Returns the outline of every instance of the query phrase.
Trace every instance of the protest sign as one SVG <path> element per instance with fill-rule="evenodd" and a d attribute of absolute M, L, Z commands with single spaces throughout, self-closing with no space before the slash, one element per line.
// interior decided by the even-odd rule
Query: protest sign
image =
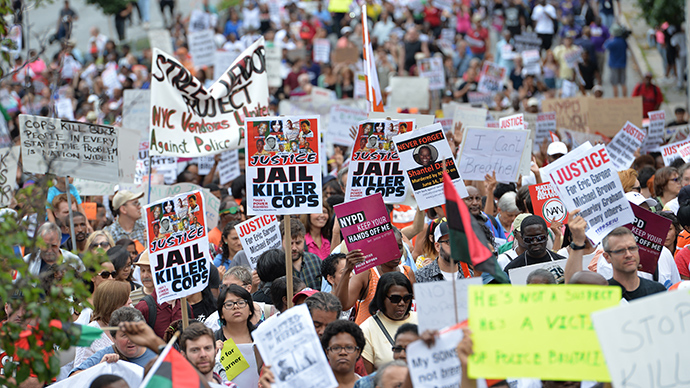
<path fill-rule="evenodd" d="M 274 318 L 267 320 L 256 328 L 251 334 L 258 349 L 265 365 L 272 365 L 276 388 L 288 388 L 292 387 L 309 388 L 334 388 L 339 385 L 334 376 L 314 327 L 307 305 L 300 305 L 289 309 Z"/>
<path fill-rule="evenodd" d="M 579 89 L 577 84 L 568 80 L 562 80 L 561 90 L 561 94 L 562 98 L 569 98 L 574 97 L 576 96 Z"/>
<path fill-rule="evenodd" d="M 463 332 L 460 326 L 456 325 L 440 332 L 438 337 L 432 347 L 427 346 L 422 340 L 418 340 L 409 344 L 406 349 L 411 353 L 407 360 L 411 381 L 414 388 L 458 387 L 462 376 L 462 373 L 460 361 L 456 354 L 456 348 L 463 337 Z"/>
<path fill-rule="evenodd" d="M 445 204 L 445 196 L 443 188 L 443 176 L 444 166 L 462 199 L 468 195 L 461 175 L 458 171 L 453 154 L 440 124 L 433 124 L 418 130 L 395 136 L 393 140 L 398 151 L 401 165 L 405 171 L 406 180 L 413 189 L 419 209 L 424 210 Z"/>
<path fill-rule="evenodd" d="M 520 53 L 523 63 L 523 68 L 521 74 L 524 78 L 525 75 L 541 75 L 541 63 L 540 50 L 536 49 L 534 50 L 527 50 Z"/>
<path fill-rule="evenodd" d="M 354 86 L 353 97 L 356 99 L 366 99 L 366 75 L 362 72 L 355 72 Z"/>
<path fill-rule="evenodd" d="M 683 159 L 684 162 L 687 163 L 690 161 L 690 143 L 688 143 L 676 149 L 677 155 L 678 156 Z"/>
<path fill-rule="evenodd" d="M 399 156 L 393 143 L 393 136 L 411 131 L 414 126 L 415 121 L 379 120 L 366 120 L 358 123 L 358 132 L 354 142 L 345 194 L 346 201 L 362 198 L 377 193 L 381 193 L 386 203 L 397 203 L 403 201 L 407 194 L 407 188 L 405 184 L 404 172 L 401 166 Z"/>
<path fill-rule="evenodd" d="M 142 141 L 139 145 L 138 159 L 135 166 L 135 174 L 133 183 L 140 184 L 148 182 L 148 175 L 152 173 L 164 175 L 165 184 L 172 184 L 176 182 L 177 176 L 177 158 L 173 157 L 159 156 L 153 156 L 149 157 L 149 147 L 147 141 Z"/>
<path fill-rule="evenodd" d="M 220 184 L 224 185 L 232 181 L 241 175 L 241 172 L 239 162 L 239 155 L 238 150 L 225 151 L 225 152 L 221 154 L 221 159 L 217 167 L 219 178 Z"/>
<path fill-rule="evenodd" d="M 561 199 L 569 212 L 580 209 L 579 215 L 587 221 L 587 235 L 596 246 L 613 228 L 633 222 L 634 217 L 630 204 L 624 195 L 623 188 L 614 165 L 611 160 L 604 145 L 592 146 L 586 143 L 550 164 L 541 169 L 541 177 L 544 182 L 550 182 L 557 190 Z"/>
<path fill-rule="evenodd" d="M 515 47 L 516 51 L 520 53 L 524 51 L 531 50 L 539 50 L 541 47 L 542 40 L 539 38 L 537 33 L 531 32 L 522 32 L 524 33 L 514 36 Z"/>
<path fill-rule="evenodd" d="M 453 131 L 453 127 L 452 122 L 453 124 L 453 119 L 451 118 L 435 118 L 433 123 L 437 123 L 441 124 L 444 133 L 452 132 Z"/>
<path fill-rule="evenodd" d="M 70 120 L 75 120 L 73 107 L 72 105 L 72 101 L 70 98 L 66 98 L 57 98 L 55 102 L 55 108 L 58 118 Z"/>
<path fill-rule="evenodd" d="M 252 269 L 256 269 L 256 263 L 261 254 L 270 249 L 280 249 L 282 242 L 278 221 L 276 215 L 264 215 L 252 218 L 235 226 L 235 229 L 242 245 L 244 251 L 251 265 Z"/>
<path fill-rule="evenodd" d="M 537 115 L 536 128 L 534 143 L 534 148 L 538 148 L 545 140 L 550 141 L 550 132 L 556 132 L 557 127 L 556 112 L 545 112 Z"/>
<path fill-rule="evenodd" d="M 191 56 L 195 67 L 209 66 L 213 66 L 215 62 L 214 58 L 216 50 L 214 38 L 214 32 L 210 29 L 196 31 L 187 33 L 187 38 L 189 49 L 189 53 Z"/>
<path fill-rule="evenodd" d="M 640 129 L 628 121 L 613 139 L 605 146 L 613 163 L 619 171 L 626 170 L 631 166 L 635 158 L 635 154 L 642 144 L 646 135 L 645 131 Z"/>
<path fill-rule="evenodd" d="M 642 151 L 645 152 L 649 150 L 656 149 L 660 144 L 664 142 L 665 115 L 665 111 L 661 110 L 657 111 L 653 111 L 648 113 L 649 119 L 649 124 L 647 132 L 647 136 L 643 144 Z"/>
<path fill-rule="evenodd" d="M 322 177 L 319 156 L 320 133 L 319 118 L 315 116 L 281 116 L 247 119 L 247 151 L 246 155 L 247 209 L 249 215 L 270 214 L 291 214 L 322 213 L 321 181 Z"/>
<path fill-rule="evenodd" d="M 552 221 L 566 223 L 568 213 L 563 203 L 555 190 L 551 184 L 550 182 L 529 186 L 530 198 L 531 198 L 534 214 L 544 219 L 549 227 L 550 227 Z"/>
<path fill-rule="evenodd" d="M 330 51 L 331 49 L 330 40 L 326 39 L 314 39 L 313 44 L 313 58 L 314 62 L 319 63 L 330 63 Z"/>
<path fill-rule="evenodd" d="M 427 330 L 437 330 L 454 325 L 467 319 L 468 315 L 467 309 L 468 295 L 467 290 L 470 285 L 482 285 L 481 278 L 475 277 L 471 278 L 457 279 L 454 288 L 451 281 L 445 281 L 418 283 L 413 283 L 415 299 L 415 303 L 417 310 L 418 323 L 420 332 Z M 453 297 L 453 289 L 455 289 L 455 297 Z M 457 310 L 457 322 L 455 313 Z"/>
<path fill-rule="evenodd" d="M 605 139 L 601 135 L 597 134 L 586 133 L 560 128 L 558 131 L 561 140 L 572 149 L 574 149 L 585 143 L 589 142 L 595 144 L 605 143 Z"/>
<path fill-rule="evenodd" d="M 208 284 L 211 261 L 209 254 L 209 245 L 206 228 L 203 197 L 201 191 L 196 191 L 167 198 L 145 207 L 147 233 L 149 244 L 148 249 L 152 264 L 152 271 L 157 300 L 159 304 L 184 297 L 202 291 Z"/>
<path fill-rule="evenodd" d="M 563 260 L 558 260 L 535 264 L 509 270 L 508 272 L 511 284 L 514 285 L 526 285 L 529 274 L 538 269 L 544 269 L 550 272 L 554 277 L 557 284 L 563 284 L 565 280 L 565 272 L 564 271 L 567 259 L 561 259 Z"/>
<path fill-rule="evenodd" d="M 496 179 L 500 182 L 516 182 L 520 171 L 521 162 L 526 148 L 530 134 L 530 130 L 505 130 L 486 128 L 476 128 L 470 127 L 465 130 L 458 161 L 460 173 L 464 179 L 473 180 L 484 180 L 486 174 L 496 173 Z"/>
<path fill-rule="evenodd" d="M 690 138 L 685 140 L 674 143 L 665 145 L 661 147 L 662 151 L 661 154 L 663 159 L 666 166 L 670 166 L 673 161 L 677 158 L 681 157 L 678 152 L 680 148 L 690 143 Z"/>
<path fill-rule="evenodd" d="M 25 172 L 40 174 L 51 173 L 60 176 L 70 176 L 105 182 L 118 182 L 119 178 L 118 139 L 119 128 L 29 115 L 19 115 L 19 122 L 21 139 L 23 168 Z"/>
<path fill-rule="evenodd" d="M 614 388 L 637 387 L 686 387 L 690 386 L 687 366 L 690 362 L 690 337 L 687 332 L 690 316 L 690 293 L 685 289 L 672 292 L 655 294 L 617 307 L 594 313 L 591 318 L 598 337 Z"/>
<path fill-rule="evenodd" d="M 388 212 L 383 201 L 382 194 L 378 193 L 337 205 L 334 208 L 343 238 L 349 251 L 361 249 L 364 256 L 364 261 L 356 265 L 354 269 L 356 275 L 373 267 L 400 258 L 400 252 L 396 238 L 392 228 Z"/>
<path fill-rule="evenodd" d="M 665 129 L 665 138 L 667 138 L 669 142 L 675 142 L 685 140 L 690 137 L 690 125 L 678 125 L 674 126 L 670 126 Z"/>
<path fill-rule="evenodd" d="M 568 68 L 574 69 L 578 68 L 578 63 L 582 62 L 581 61 L 582 53 L 582 48 L 576 45 L 571 46 L 572 49 L 564 51 L 563 57 L 566 64 Z"/>
<path fill-rule="evenodd" d="M 334 51 L 333 60 L 335 64 L 353 64 L 359 62 L 359 49 L 352 47 L 337 47 Z"/>
<path fill-rule="evenodd" d="M 492 94 L 503 90 L 503 81 L 506 75 L 507 69 L 492 62 L 485 61 L 480 74 L 480 80 L 477 86 L 477 91 L 483 93 Z"/>
<path fill-rule="evenodd" d="M 218 80 L 224 73 L 226 69 L 231 66 L 233 62 L 237 57 L 238 52 L 232 51 L 220 50 L 216 50 L 214 56 L 213 69 L 213 80 Z M 270 69 L 269 71 L 269 84 L 270 82 Z M 267 57 L 268 55 L 268 49 L 267 51 Z"/>
<path fill-rule="evenodd" d="M 193 9 L 189 17 L 188 30 L 188 34 L 200 31 L 207 30 L 212 28 L 211 18 L 211 14 L 200 9 Z"/>
<path fill-rule="evenodd" d="M 274 44 L 266 44 L 265 51 L 265 64 L 267 75 L 267 82 L 269 87 L 278 87 L 282 86 L 283 80 L 281 75 L 282 67 L 282 49 Z"/>
<path fill-rule="evenodd" d="M 389 118 L 393 120 L 406 121 L 413 121 L 414 125 L 413 130 L 427 126 L 432 125 L 436 116 L 428 114 L 407 114 L 403 113 L 383 112 L 368 112 L 368 118 L 375 120 L 385 119 Z"/>
<path fill-rule="evenodd" d="M 512 116 L 504 117 L 499 119 L 499 129 L 518 129 L 522 130 L 526 128 L 525 127 L 524 114 L 520 113 Z"/>
<path fill-rule="evenodd" d="M 621 298 L 621 287 L 574 285 L 516 287 L 509 285 L 495 285 L 490 287 L 480 286 L 470 286 L 468 301 L 469 321 L 474 347 L 474 353 L 469 360 L 468 373 L 470 377 L 500 378 L 535 378 L 545 380 L 588 380 L 605 382 L 610 380 L 597 338 L 589 317 L 592 312 L 617 305 Z"/>
<path fill-rule="evenodd" d="M 442 59 L 443 58 L 436 56 L 429 58 L 425 58 L 417 60 L 417 65 L 419 69 L 419 73 L 420 77 L 429 79 L 429 90 L 442 90 L 446 88 L 445 72 Z"/>
<path fill-rule="evenodd" d="M 429 89 L 429 79 L 420 77 L 401 77 L 397 76 L 390 79 L 391 92 L 389 95 L 389 108 L 393 109 L 402 108 L 400 109 L 417 108 L 423 110 L 429 109 L 430 98 L 428 93 Z"/>
<path fill-rule="evenodd" d="M 203 176 L 208 175 L 211 171 L 215 163 L 215 160 L 213 156 L 203 156 L 205 157 L 200 157 L 192 159 L 192 163 L 196 163 L 198 170 L 198 174 Z M 230 152 L 229 150 L 225 152 Z"/>
<path fill-rule="evenodd" d="M 577 98 L 557 99 L 546 99 L 542 101 L 542 111 L 547 112 L 556 112 L 557 127 L 580 132 L 588 132 L 588 118 L 589 98 L 585 97 L 575 97 Z M 604 99 L 596 99 L 597 103 Z M 622 124 L 615 128 L 622 128 Z"/>
<path fill-rule="evenodd" d="M 137 387 L 141 384 L 144 373 L 144 368 L 134 363 L 121 360 L 113 363 L 107 362 L 99 363 L 70 377 L 52 384 L 50 386 L 56 388 L 90 387 L 93 381 L 100 376 L 113 374 L 121 378 L 127 383 L 129 387 Z"/>
<path fill-rule="evenodd" d="M 123 96 L 124 100 L 122 108 L 122 123 L 123 127 L 134 129 L 138 129 L 141 133 L 141 138 L 148 141 L 149 133 L 149 124 L 150 102 L 151 97 L 150 90 L 136 89 L 128 89 L 123 91 Z"/>
<path fill-rule="evenodd" d="M 249 364 L 242 354 L 232 338 L 228 338 L 224 343 L 220 355 L 220 362 L 226 372 L 226 377 L 228 381 L 231 381 L 250 366 Z"/>
<path fill-rule="evenodd" d="M 151 50 L 152 49 L 156 48 L 170 54 L 174 53 L 170 31 L 167 29 L 152 29 L 148 31 L 148 37 Z"/>
<path fill-rule="evenodd" d="M 472 106 L 482 106 L 482 107 L 491 105 L 492 101 L 491 95 L 489 94 L 477 92 L 469 92 L 467 93 L 469 104 Z"/>
<path fill-rule="evenodd" d="M 0 207 L 4 208 L 9 207 L 11 201 L 14 195 L 14 191 L 16 186 L 17 167 L 20 153 L 20 146 L 12 146 L 0 148 Z"/>
<path fill-rule="evenodd" d="M 648 273 L 653 274 L 656 272 L 659 257 L 664 246 L 667 234 L 672 223 L 670 219 L 663 217 L 634 204 L 630 203 L 634 214 L 634 221 L 630 224 L 624 226 L 631 230 L 634 236 L 639 249 L 639 254 L 641 270 Z"/>
<path fill-rule="evenodd" d="M 268 116 L 268 94 L 264 42 L 262 37 L 251 45 L 208 90 L 185 68 L 175 58 L 156 49 L 154 51 L 151 91 L 151 129 L 150 142 L 151 152 L 157 155 L 165 154 L 170 156 L 193 157 L 216 154 L 226 150 L 238 148 L 242 145 L 241 135 L 244 131 L 246 117 Z"/>
<path fill-rule="evenodd" d="M 593 133 L 598 132 L 606 136 L 611 137 L 615 136 L 619 128 L 623 127 L 628 120 L 639 128 L 643 127 L 642 126 L 643 111 L 642 106 L 642 97 L 628 97 L 626 98 L 617 98 L 589 99 L 588 108 L 589 120 L 588 118 L 589 130 Z"/>
<path fill-rule="evenodd" d="M 337 104 L 332 106 L 330 112 L 330 120 L 328 130 L 327 129 L 328 138 L 333 144 L 347 146 L 352 146 L 353 142 L 352 138 L 350 136 L 350 128 L 354 126 L 356 127 L 359 122 L 367 119 L 367 111 L 356 107 L 351 107 Z"/>
<path fill-rule="evenodd" d="M 487 113 L 487 109 L 483 108 L 476 108 L 464 106 L 458 106 L 455 110 L 453 117 L 453 129 L 457 128 L 460 123 L 463 130 L 468 127 L 485 127 L 486 123 Z"/>

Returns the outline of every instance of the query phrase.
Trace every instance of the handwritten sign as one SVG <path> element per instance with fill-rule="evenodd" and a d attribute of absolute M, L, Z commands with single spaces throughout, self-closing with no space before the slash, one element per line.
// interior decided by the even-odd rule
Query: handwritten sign
<path fill-rule="evenodd" d="M 261 254 L 270 249 L 280 249 L 282 241 L 279 229 L 279 223 L 275 215 L 264 215 L 252 218 L 235 226 L 235 229 L 252 268 L 256 269 L 256 263 Z"/>
<path fill-rule="evenodd" d="M 8 207 L 13 197 L 16 184 L 17 168 L 20 152 L 20 146 L 11 146 L 0 148 L 0 207 Z"/>
<path fill-rule="evenodd" d="M 455 285 L 455 298 L 453 298 L 453 284 L 449 281 L 444 281 L 421 283 L 413 283 L 418 320 L 420 333 L 426 330 L 439 330 L 446 327 L 454 325 L 467 319 L 468 317 L 467 307 L 468 295 L 467 290 L 470 285 L 482 285 L 481 278 L 476 278 L 457 279 Z M 455 313 L 457 307 L 458 321 L 455 320 Z"/>
<path fill-rule="evenodd" d="M 532 202 L 532 206 L 535 214 L 545 220 L 548 226 L 550 226 L 552 221 L 564 223 L 566 222 L 568 213 L 565 206 L 559 197 L 557 192 L 551 184 L 552 183 L 545 183 L 529 186 L 530 197 Z"/>
<path fill-rule="evenodd" d="M 524 114 L 520 113 L 512 116 L 504 117 L 499 119 L 499 129 L 525 129 Z"/>
<path fill-rule="evenodd" d="M 542 110 L 545 112 L 556 112 L 557 128 L 563 128 L 584 133 L 588 131 L 588 126 L 589 98 L 583 97 L 576 98 L 556 99 L 546 99 L 542 101 Z M 600 101 L 603 99 L 598 99 L 595 101 Z M 616 127 L 620 128 L 622 124 Z"/>
<path fill-rule="evenodd" d="M 246 359 L 243 356 L 238 347 L 231 337 L 224 342 L 220 356 L 220 362 L 226 372 L 227 380 L 231 381 L 250 366 Z"/>
<path fill-rule="evenodd" d="M 619 171 L 629 169 L 635 158 L 635 154 L 642 145 L 647 133 L 628 121 L 616 135 L 609 144 L 605 146 L 613 163 Z"/>
<path fill-rule="evenodd" d="M 367 119 L 367 111 L 357 107 L 353 107 L 336 104 L 331 107 L 330 114 L 330 120 L 327 132 L 328 138 L 333 144 L 351 147 L 353 142 L 350 136 L 350 128 Z"/>
<path fill-rule="evenodd" d="M 500 182 L 516 182 L 518 177 L 521 163 L 530 134 L 530 130 L 505 130 L 485 128 L 468 128 L 465 133 L 458 163 L 460 173 L 464 179 L 473 180 L 484 180 L 485 175 L 496 172 L 496 179 Z"/>
<path fill-rule="evenodd" d="M 536 148 L 544 142 L 544 140 L 550 140 L 550 132 L 556 132 L 557 127 L 556 112 L 545 112 L 537 115 L 536 125 L 536 129 L 534 143 L 534 147 Z"/>
<path fill-rule="evenodd" d="M 634 236 L 639 249 L 640 262 L 642 271 L 652 274 L 656 272 L 660 255 L 665 243 L 666 237 L 671 226 L 672 221 L 667 218 L 663 217 L 631 203 L 631 206 L 635 217 L 634 221 L 630 224 L 624 226 L 631 230 Z"/>
<path fill-rule="evenodd" d="M 409 344 L 406 349 L 411 353 L 407 358 L 410 376 L 414 388 L 456 387 L 459 386 L 462 374 L 460 361 L 455 353 L 455 349 L 463 338 L 463 333 L 459 325 L 440 332 L 433 347 L 428 347 L 422 340 L 418 340 Z"/>
<path fill-rule="evenodd" d="M 621 287 L 571 285 L 518 287 L 507 285 L 495 285 L 490 287 L 476 286 L 469 287 L 469 325 L 473 333 L 474 353 L 469 362 L 468 373 L 470 377 L 501 378 L 511 377 L 522 378 L 536 378 L 544 380 L 575 380 L 610 381 L 603 355 L 589 317 L 592 312 L 618 305 L 621 298 Z"/>
<path fill-rule="evenodd" d="M 528 276 L 534 271 L 538 269 L 544 269 L 550 272 L 556 280 L 557 284 L 561 284 L 564 283 L 565 277 L 564 278 L 565 272 L 564 271 L 567 259 L 561 259 L 563 260 L 558 260 L 535 264 L 509 270 L 509 277 L 512 285 L 526 285 Z"/>

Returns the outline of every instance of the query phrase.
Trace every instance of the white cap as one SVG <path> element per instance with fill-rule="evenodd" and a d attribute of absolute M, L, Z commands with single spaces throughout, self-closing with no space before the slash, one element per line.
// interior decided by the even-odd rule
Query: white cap
<path fill-rule="evenodd" d="M 635 192 L 629 192 L 625 194 L 625 195 L 629 202 L 630 202 L 638 206 L 640 206 L 642 203 L 646 203 L 650 208 L 655 206 L 657 203 L 656 199 L 651 198 L 645 198 L 642 194 Z"/>
<path fill-rule="evenodd" d="M 553 156 L 554 155 L 559 154 L 563 154 L 564 155 L 568 153 L 568 150 L 566 145 L 562 142 L 553 142 L 548 146 L 547 151 L 547 155 Z"/>

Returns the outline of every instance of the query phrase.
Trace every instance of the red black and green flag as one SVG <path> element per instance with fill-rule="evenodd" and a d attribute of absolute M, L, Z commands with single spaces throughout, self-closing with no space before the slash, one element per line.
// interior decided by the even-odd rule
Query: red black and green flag
<path fill-rule="evenodd" d="M 169 344 L 160 355 L 139 387 L 143 388 L 207 388 L 208 386 L 194 367 L 176 350 Z"/>
<path fill-rule="evenodd" d="M 451 255 L 455 261 L 461 261 L 473 266 L 478 271 L 485 272 L 491 275 L 500 283 L 510 283 L 508 277 L 500 267 L 495 257 L 489 248 L 489 243 L 477 219 L 471 215 L 465 203 L 459 195 L 449 175 L 444 171 L 443 176 L 446 201 L 446 215 L 449 232 Z"/>
<path fill-rule="evenodd" d="M 67 322 L 62 322 L 58 320 L 50 320 L 50 326 L 64 331 L 70 340 L 70 344 L 73 346 L 87 347 L 91 345 L 94 341 L 102 336 L 103 332 L 104 331 L 99 328 Z"/>

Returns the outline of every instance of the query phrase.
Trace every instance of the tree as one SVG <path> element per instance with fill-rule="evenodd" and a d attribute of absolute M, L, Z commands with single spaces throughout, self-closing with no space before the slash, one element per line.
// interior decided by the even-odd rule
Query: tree
<path fill-rule="evenodd" d="M 641 13 L 648 25 L 653 26 L 657 26 L 667 22 L 671 25 L 680 26 L 685 19 L 685 0 L 637 0 Z"/>

